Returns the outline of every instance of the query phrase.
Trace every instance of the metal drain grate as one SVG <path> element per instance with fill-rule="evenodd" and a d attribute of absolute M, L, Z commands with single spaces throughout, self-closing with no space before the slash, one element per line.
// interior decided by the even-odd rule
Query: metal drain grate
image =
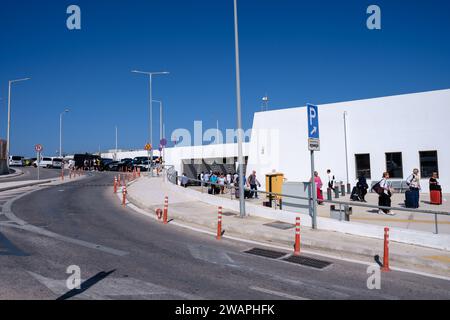
<path fill-rule="evenodd" d="M 318 269 L 322 269 L 332 264 L 331 262 L 316 259 L 303 256 L 296 256 L 292 255 L 282 260 L 289 262 L 311 267 Z"/>
<path fill-rule="evenodd" d="M 253 248 L 244 252 L 247 253 L 260 256 L 261 256 L 269 258 L 276 259 L 280 258 L 286 255 L 286 253 L 270 250 L 258 248 Z"/>
<path fill-rule="evenodd" d="M 237 214 L 236 213 L 228 212 L 222 212 L 222 215 L 227 216 L 236 216 Z"/>
<path fill-rule="evenodd" d="M 274 221 L 276 222 L 267 223 L 263 225 L 275 228 L 285 230 L 290 229 L 295 227 L 295 225 L 279 221 Z"/>

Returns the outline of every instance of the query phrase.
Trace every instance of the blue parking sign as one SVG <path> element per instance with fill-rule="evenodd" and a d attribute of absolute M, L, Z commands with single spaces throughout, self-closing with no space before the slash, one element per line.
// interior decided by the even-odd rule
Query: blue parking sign
<path fill-rule="evenodd" d="M 318 111 L 318 107 L 314 105 L 308 104 L 307 103 L 308 123 L 308 138 L 317 139 L 319 139 L 319 126 Z"/>

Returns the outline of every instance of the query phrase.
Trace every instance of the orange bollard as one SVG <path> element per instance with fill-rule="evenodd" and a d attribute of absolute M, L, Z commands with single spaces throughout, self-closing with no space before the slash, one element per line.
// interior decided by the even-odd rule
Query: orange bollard
<path fill-rule="evenodd" d="M 126 196 L 127 192 L 126 187 L 125 185 L 122 189 L 122 196 L 123 194 L 122 201 L 122 205 L 125 206 L 126 204 Z"/>
<path fill-rule="evenodd" d="M 296 221 L 295 236 L 295 242 L 294 251 L 294 255 L 300 255 L 300 217 L 296 217 Z"/>
<path fill-rule="evenodd" d="M 217 234 L 216 239 L 220 240 L 222 236 L 222 208 L 220 205 L 218 208 L 218 217 L 217 230 Z"/>
<path fill-rule="evenodd" d="M 117 193 L 117 185 L 118 181 L 117 183 L 117 178 L 115 175 L 114 180 L 114 193 Z"/>
<path fill-rule="evenodd" d="M 390 228 L 386 227 L 384 229 L 384 249 L 383 262 L 383 266 L 381 269 L 381 271 L 385 272 L 389 272 L 390 271 L 389 264 L 389 229 Z"/>
<path fill-rule="evenodd" d="M 137 172 L 139 178 L 141 175 L 141 170 L 139 166 L 137 170 L 139 170 Z"/>
<path fill-rule="evenodd" d="M 163 223 L 166 224 L 168 223 L 168 198 L 166 195 L 164 202 L 163 220 Z"/>
<path fill-rule="evenodd" d="M 64 169 L 62 169 L 61 172 L 61 180 L 64 181 Z"/>
<path fill-rule="evenodd" d="M 121 181 L 121 177 L 119 173 L 118 176 L 118 182 L 120 186 Z"/>
<path fill-rule="evenodd" d="M 133 168 L 133 181 L 136 177 L 136 168 Z"/>

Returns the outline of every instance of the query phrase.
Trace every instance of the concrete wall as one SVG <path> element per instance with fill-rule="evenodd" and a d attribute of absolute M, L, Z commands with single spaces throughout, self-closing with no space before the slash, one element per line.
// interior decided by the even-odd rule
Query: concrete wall
<path fill-rule="evenodd" d="M 445 191 L 450 189 L 450 144 L 448 140 L 450 136 L 450 128 L 448 121 L 450 114 L 450 89 L 429 92 L 322 105 L 319 106 L 321 150 L 315 153 L 316 168 L 324 183 L 326 182 L 326 170 L 330 167 L 338 180 L 346 181 L 345 147 L 343 114 L 347 111 L 347 134 L 350 184 L 356 181 L 355 164 L 355 154 L 370 153 L 372 180 L 380 179 L 382 172 L 386 170 L 385 159 L 385 152 L 402 152 L 403 162 L 403 179 L 407 178 L 413 168 L 420 168 L 419 151 L 427 151 L 438 150 L 440 181 Z M 256 170 L 261 183 L 264 184 L 264 174 L 275 171 L 284 173 L 288 181 L 308 181 L 310 176 L 310 155 L 307 148 L 307 116 L 305 107 L 255 113 L 247 171 Z M 423 179 L 422 184 L 424 191 L 428 190 L 428 179 Z M 266 132 L 270 132 L 268 138 Z"/>

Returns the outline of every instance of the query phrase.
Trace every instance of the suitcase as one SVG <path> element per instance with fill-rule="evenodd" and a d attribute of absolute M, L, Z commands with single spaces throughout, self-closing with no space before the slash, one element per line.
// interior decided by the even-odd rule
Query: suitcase
<path fill-rule="evenodd" d="M 418 204 L 419 198 L 418 200 L 417 193 L 418 192 L 411 191 L 409 190 L 405 192 L 405 207 L 408 208 L 414 208 L 414 209 L 419 207 Z"/>
<path fill-rule="evenodd" d="M 431 190 L 430 193 L 430 203 L 436 205 L 440 205 L 442 204 L 442 200 L 441 193 L 439 190 Z"/>

